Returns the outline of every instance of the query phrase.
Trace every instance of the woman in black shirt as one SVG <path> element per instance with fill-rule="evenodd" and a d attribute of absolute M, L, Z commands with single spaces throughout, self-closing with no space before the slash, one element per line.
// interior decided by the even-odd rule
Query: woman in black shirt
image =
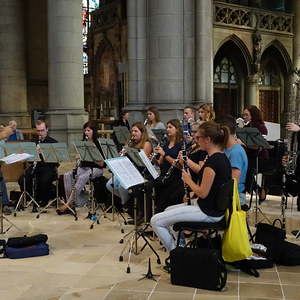
<path fill-rule="evenodd" d="M 151 224 L 157 235 L 168 251 L 170 251 L 175 248 L 175 242 L 169 228 L 176 223 L 181 222 L 191 222 L 195 221 L 210 222 L 218 222 L 223 218 L 225 211 L 219 211 L 215 203 L 217 193 L 222 184 L 231 179 L 231 166 L 229 161 L 226 156 L 222 151 L 227 143 L 229 135 L 228 128 L 212 121 L 208 121 L 199 126 L 199 130 L 195 136 L 202 150 L 207 151 L 208 155 L 199 173 L 200 181 L 199 185 L 193 181 L 189 172 L 182 170 L 182 179 L 198 197 L 198 201 L 193 205 L 188 205 L 185 203 L 169 207 L 164 211 L 153 216 L 151 220 Z"/>
<path fill-rule="evenodd" d="M 184 188 L 183 183 L 181 179 L 181 169 L 174 167 L 169 177 L 167 174 L 171 166 L 177 158 L 179 153 L 182 149 L 183 143 L 183 134 L 181 126 L 180 121 L 176 119 L 174 119 L 167 122 L 167 133 L 169 140 L 168 146 L 161 147 L 159 146 L 154 149 L 156 153 L 160 154 L 158 161 L 160 168 L 161 174 L 161 178 L 164 178 L 163 183 L 156 186 L 156 211 L 159 212 L 163 211 L 166 207 L 177 204 L 182 203 L 182 199 L 184 195 Z"/>

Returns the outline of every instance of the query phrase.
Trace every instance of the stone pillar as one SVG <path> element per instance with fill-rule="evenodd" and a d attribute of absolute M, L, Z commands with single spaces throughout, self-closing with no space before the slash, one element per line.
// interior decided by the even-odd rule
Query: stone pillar
<path fill-rule="evenodd" d="M 300 68 L 300 18 L 300 1 L 296 0 L 294 0 L 293 3 L 293 11 L 295 15 L 293 20 L 294 22 L 294 38 L 293 57 L 294 67 Z"/>
<path fill-rule="evenodd" d="M 258 105 L 257 100 L 257 93 L 258 79 L 256 75 L 252 75 L 248 77 L 247 86 L 247 101 L 246 106 L 251 105 Z"/>
<path fill-rule="evenodd" d="M 82 50 L 81 4 L 81 0 L 48 0 L 48 54 L 49 68 L 48 72 L 49 92 L 49 109 L 47 113 L 49 122 L 50 134 L 58 140 L 62 142 L 70 142 L 81 139 L 82 135 L 82 126 L 88 119 L 88 115 L 84 110 L 83 73 Z"/>
<path fill-rule="evenodd" d="M 23 1 L 15 0 L 0 0 L 0 38 L 1 42 L 0 51 L 0 116 L 1 122 L 6 122 L 11 119 L 16 119 L 19 128 L 27 128 L 31 127 L 31 120 L 28 113 L 27 102 L 26 64 L 25 59 L 24 17 L 24 5 Z"/>
<path fill-rule="evenodd" d="M 128 35 L 128 104 L 127 109 L 132 111 L 131 116 L 132 121 L 143 120 L 143 112 L 147 103 L 147 0 L 127 0 L 127 13 Z"/>
<path fill-rule="evenodd" d="M 209 1 L 196 0 L 196 102 L 198 106 L 201 103 L 213 103 L 213 13 L 212 15 L 213 7 L 213 1 L 209 0 Z"/>

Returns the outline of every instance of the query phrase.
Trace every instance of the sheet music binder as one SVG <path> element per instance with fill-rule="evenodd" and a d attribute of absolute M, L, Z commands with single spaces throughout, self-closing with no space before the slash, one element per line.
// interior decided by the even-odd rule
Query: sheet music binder
<path fill-rule="evenodd" d="M 117 140 L 119 144 L 124 145 L 125 145 L 130 138 L 130 133 L 127 128 L 128 127 L 122 126 L 115 126 L 117 127 L 113 127 L 114 132 Z"/>
<path fill-rule="evenodd" d="M 104 161 L 104 159 L 96 146 L 93 142 L 85 141 L 78 141 L 73 143 L 77 152 L 80 156 L 81 161 L 92 162 Z"/>
<path fill-rule="evenodd" d="M 11 154 L 26 153 L 27 153 L 33 156 L 26 161 L 32 162 L 35 161 L 41 161 L 39 155 L 36 150 L 36 144 L 33 142 L 14 142 L 12 143 L 5 143 L 3 147 L 4 147 L 5 151 L 7 156 Z"/>
<path fill-rule="evenodd" d="M 119 157 L 105 160 L 105 162 L 114 175 L 115 177 L 120 183 L 123 188 L 128 189 L 134 186 L 141 185 L 139 184 L 144 184 L 144 179 L 132 162 L 130 161 L 128 157 L 124 156 L 123 157 Z"/>

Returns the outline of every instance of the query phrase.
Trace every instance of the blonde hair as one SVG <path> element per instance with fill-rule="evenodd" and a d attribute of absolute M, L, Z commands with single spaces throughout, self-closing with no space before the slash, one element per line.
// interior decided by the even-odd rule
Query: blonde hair
<path fill-rule="evenodd" d="M 207 116 L 206 120 L 202 120 L 205 121 L 211 121 L 215 119 L 215 112 L 211 103 L 204 103 L 206 104 L 202 104 L 198 109 L 198 111 L 201 109 L 205 111 Z"/>

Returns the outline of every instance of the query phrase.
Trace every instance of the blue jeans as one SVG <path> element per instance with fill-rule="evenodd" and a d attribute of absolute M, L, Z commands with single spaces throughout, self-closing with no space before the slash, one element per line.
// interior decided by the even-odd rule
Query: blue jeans
<path fill-rule="evenodd" d="M 155 232 L 160 240 L 168 251 L 170 251 L 176 247 L 176 244 L 173 236 L 171 232 L 171 226 L 179 222 L 217 222 L 221 220 L 224 216 L 218 217 L 212 217 L 205 214 L 200 208 L 196 202 L 195 205 L 188 205 L 184 203 L 180 204 L 167 207 L 164 212 L 159 213 L 155 215 L 151 218 L 151 224 Z"/>

